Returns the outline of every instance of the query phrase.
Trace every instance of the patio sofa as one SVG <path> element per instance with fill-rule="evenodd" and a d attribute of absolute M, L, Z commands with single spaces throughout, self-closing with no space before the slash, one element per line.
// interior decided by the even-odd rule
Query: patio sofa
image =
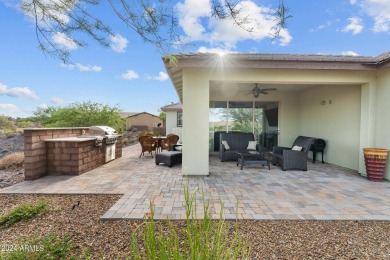
<path fill-rule="evenodd" d="M 307 171 L 307 160 L 308 154 L 310 150 L 310 146 L 312 145 L 316 138 L 303 136 L 298 136 L 294 142 L 292 148 L 286 147 L 277 146 L 273 147 L 273 164 L 276 165 L 276 164 L 281 166 L 283 171 L 290 169 L 297 169 Z"/>
<path fill-rule="evenodd" d="M 246 133 L 231 132 L 227 133 L 220 133 L 220 138 L 219 155 L 221 162 L 226 161 L 236 161 L 238 160 L 238 156 L 237 152 L 242 151 L 248 150 L 247 148 L 250 140 L 251 141 L 255 141 L 253 133 Z M 226 149 L 224 143 L 223 145 L 223 141 L 226 141 L 230 149 Z M 255 148 L 256 149 L 249 149 L 252 150 L 258 150 L 259 152 L 259 145 L 257 144 Z"/>

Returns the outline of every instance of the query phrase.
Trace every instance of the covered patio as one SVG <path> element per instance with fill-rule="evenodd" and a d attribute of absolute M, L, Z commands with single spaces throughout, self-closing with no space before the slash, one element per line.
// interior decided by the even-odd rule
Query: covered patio
<path fill-rule="evenodd" d="M 255 165 L 246 167 L 242 170 L 233 162 L 225 162 L 221 163 L 218 157 L 212 154 L 209 158 L 210 172 L 209 176 L 197 176 L 187 177 L 182 175 L 182 168 L 180 164 L 170 168 L 162 165 L 156 166 L 153 158 L 149 156 L 138 158 L 141 147 L 137 144 L 123 149 L 123 157 L 113 161 L 103 166 L 78 176 L 48 176 L 32 181 L 26 181 L 10 187 L 0 190 L 2 194 L 28 193 L 33 194 L 124 194 L 101 218 L 103 219 L 142 219 L 149 208 L 150 200 L 155 203 L 155 219 L 185 219 L 184 186 L 188 183 L 191 192 L 197 189 L 204 193 L 205 200 L 210 199 L 210 207 L 215 217 L 219 217 L 220 207 L 224 205 L 223 218 L 228 219 L 242 219 L 271 220 L 275 219 L 316 220 L 390 220 L 390 183 L 386 181 L 381 183 L 371 182 L 360 176 L 358 172 L 329 164 L 309 163 L 307 171 L 282 171 L 280 167 L 271 165 L 271 170 Z M 198 211 L 198 218 L 202 216 L 203 208 L 201 203 L 202 197 L 199 193 L 196 198 Z"/>

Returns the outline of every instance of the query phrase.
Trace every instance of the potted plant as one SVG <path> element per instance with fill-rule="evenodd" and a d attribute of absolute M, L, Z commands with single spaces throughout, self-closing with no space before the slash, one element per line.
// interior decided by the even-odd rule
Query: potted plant
<path fill-rule="evenodd" d="M 387 159 L 388 155 L 388 151 L 387 149 L 379 148 L 364 148 L 363 147 L 366 170 L 368 180 L 372 181 L 376 181 L 379 182 L 384 180 L 384 175 L 386 167 Z"/>

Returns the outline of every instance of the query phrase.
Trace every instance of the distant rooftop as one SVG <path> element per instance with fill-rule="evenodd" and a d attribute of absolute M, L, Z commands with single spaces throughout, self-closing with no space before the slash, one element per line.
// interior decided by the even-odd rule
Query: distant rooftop
<path fill-rule="evenodd" d="M 168 111 L 182 111 L 182 104 L 178 102 L 177 103 L 173 103 L 173 101 L 171 104 L 161 107 L 161 110 L 165 112 Z"/>

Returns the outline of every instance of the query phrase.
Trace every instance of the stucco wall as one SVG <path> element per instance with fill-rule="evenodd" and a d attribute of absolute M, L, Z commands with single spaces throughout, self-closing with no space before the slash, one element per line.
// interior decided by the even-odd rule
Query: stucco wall
<path fill-rule="evenodd" d="M 179 136 L 179 142 L 182 142 L 182 127 L 178 127 L 177 124 L 177 111 L 167 111 L 166 114 L 166 134 L 175 134 Z"/>
<path fill-rule="evenodd" d="M 297 135 L 311 135 L 329 140 L 326 157 L 327 162 L 339 165 L 364 172 L 364 160 L 362 156 L 362 147 L 375 145 L 374 140 L 385 138 L 385 131 L 390 123 L 375 124 L 375 112 L 385 111 L 389 109 L 390 105 L 386 104 L 384 95 L 390 96 L 388 87 L 390 76 L 382 77 L 378 93 L 378 106 L 376 103 L 377 73 L 372 71 L 303 70 L 283 69 L 266 69 L 184 68 L 183 73 L 183 117 L 186 126 L 183 130 L 184 150 L 188 144 L 190 152 L 186 151 L 183 155 L 183 169 L 191 171 L 197 171 L 201 174 L 205 174 L 205 165 L 208 165 L 208 159 L 202 153 L 207 151 L 208 144 L 208 100 L 245 100 L 246 97 L 237 90 L 228 92 L 224 91 L 218 94 L 209 89 L 210 82 L 258 82 L 266 84 L 284 85 L 305 84 L 315 86 L 312 90 L 294 91 L 280 91 L 264 96 L 260 100 L 279 102 L 279 145 L 290 147 Z M 325 120 L 321 127 L 308 125 L 311 120 L 317 120 L 316 114 L 321 112 Z M 321 107 L 320 103 L 322 99 L 334 102 Z M 314 105 L 313 96 L 318 92 L 320 99 Z M 344 143 L 337 147 L 336 143 Z M 377 132 L 376 139 L 372 137 Z M 383 130 L 374 130 L 379 127 Z"/>
<path fill-rule="evenodd" d="M 376 124 L 375 146 L 378 148 L 384 148 L 390 150 L 390 135 L 389 131 L 390 127 L 390 104 L 389 100 L 390 96 L 390 68 L 385 68 L 378 73 L 377 95 Z M 386 172 L 385 178 L 390 180 L 390 167 L 389 158 L 387 163 Z"/>
<path fill-rule="evenodd" d="M 299 134 L 324 139 L 327 143 L 324 155 L 324 160 L 329 163 L 356 170 L 359 170 L 360 132 L 360 114 L 361 86 L 326 85 L 315 88 L 299 93 Z"/>
<path fill-rule="evenodd" d="M 150 128 L 157 127 L 158 124 L 161 123 L 161 127 L 162 127 L 163 121 L 159 118 L 146 113 L 143 113 L 133 116 L 127 118 L 126 122 L 126 126 L 127 128 L 141 126 L 149 127 Z"/>

